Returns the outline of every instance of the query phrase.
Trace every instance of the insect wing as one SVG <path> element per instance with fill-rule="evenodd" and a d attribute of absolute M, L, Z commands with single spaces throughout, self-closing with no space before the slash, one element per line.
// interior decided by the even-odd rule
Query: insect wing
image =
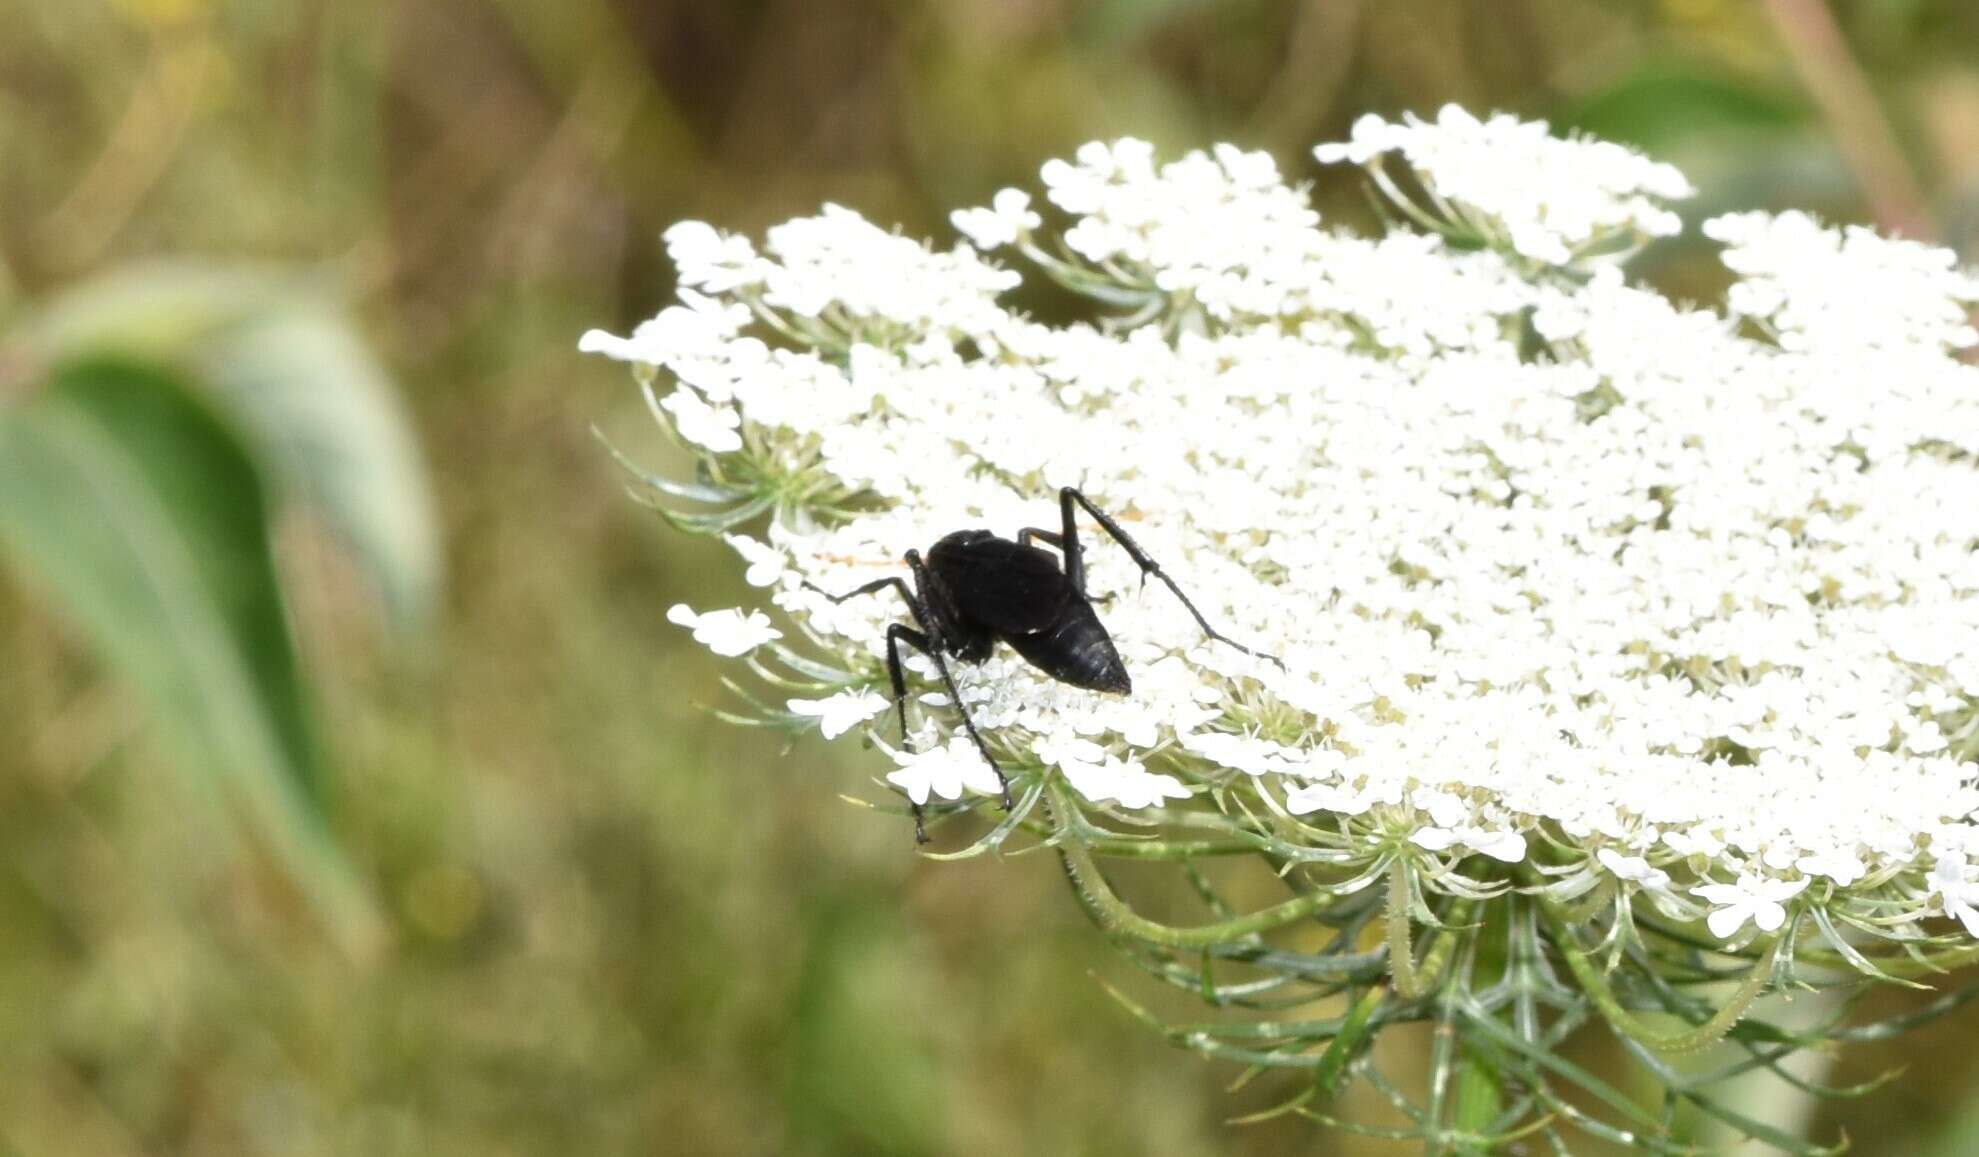
<path fill-rule="evenodd" d="M 930 551 L 928 562 L 952 594 L 957 609 L 968 618 L 999 634 L 1027 634 L 1051 627 L 1074 592 L 1055 555 L 1041 549 L 993 536 Z"/>

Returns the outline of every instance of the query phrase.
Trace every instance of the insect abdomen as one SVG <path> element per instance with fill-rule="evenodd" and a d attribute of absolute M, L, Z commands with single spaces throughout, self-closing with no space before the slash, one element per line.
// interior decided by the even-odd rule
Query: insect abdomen
<path fill-rule="evenodd" d="M 1089 603 L 1082 599 L 1067 604 L 1053 625 L 1034 633 L 1004 635 L 1004 639 L 1027 661 L 1058 682 L 1101 692 L 1125 694 L 1131 690 L 1131 680 L 1106 629 Z"/>

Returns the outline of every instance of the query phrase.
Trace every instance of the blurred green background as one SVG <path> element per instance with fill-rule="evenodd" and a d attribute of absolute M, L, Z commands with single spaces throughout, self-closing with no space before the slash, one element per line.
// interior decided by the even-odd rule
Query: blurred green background
<path fill-rule="evenodd" d="M 645 462 L 676 469 L 619 367 L 574 353 L 584 328 L 628 329 L 671 294 L 657 232 L 685 216 L 751 232 L 829 200 L 945 240 L 947 216 L 1091 138 L 1131 132 L 1173 151 L 1226 139 L 1273 150 L 1296 179 L 1319 178 L 1305 151 L 1367 111 L 1504 108 L 1636 142 L 1684 166 L 1704 192 L 1695 210 L 1800 206 L 1938 238 L 1972 256 L 1979 229 L 1979 5 L 1970 0 L 1243 0 L 0 0 L 0 430 L 0 827 L 0 1154 L 1170 1154 L 1395 1151 L 1286 1121 L 1235 1129 L 1224 1118 L 1271 1103 L 1270 1088 L 1224 1091 L 1238 1073 L 1169 1049 L 1108 1001 L 1093 976 L 1131 983 L 1042 857 L 943 866 L 914 857 L 906 824 L 846 805 L 876 768 L 860 751 L 718 724 L 717 667 L 662 618 L 673 601 L 724 607 L 748 598 L 726 548 L 671 531 L 629 500 L 591 425 Z M 1837 1061 L 1841 1078 L 1913 1066 L 1893 1089 L 1833 1107 L 1758 1086 L 1748 1110 L 1877 1155 L 1979 1153 L 1972 1016 Z M 1645 255 L 1643 272 L 1677 292 L 1708 297 L 1721 275 L 1681 244 Z M 1334 176 L 1317 193 L 1334 219 L 1363 219 L 1358 189 Z"/>

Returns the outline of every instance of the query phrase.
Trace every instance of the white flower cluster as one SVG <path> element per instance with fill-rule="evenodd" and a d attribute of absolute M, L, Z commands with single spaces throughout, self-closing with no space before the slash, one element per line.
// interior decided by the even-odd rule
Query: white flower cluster
<path fill-rule="evenodd" d="M 1532 265 L 1568 261 L 1608 230 L 1669 234 L 1683 176 L 1615 145 L 1548 137 L 1543 126 L 1445 111 L 1434 124 L 1364 121 L 1322 160 L 1402 153 L 1433 198 L 1497 222 L 1510 251 L 1456 252 L 1437 236 L 1400 232 L 1375 242 L 1328 231 L 1268 158 L 1225 148 L 1159 167 L 1141 142 L 1091 145 L 1043 170 L 1049 198 L 1073 219 L 1065 244 L 1121 289 L 1162 293 L 1167 325 L 1042 325 L 996 302 L 1017 278 L 966 249 L 934 252 L 837 209 L 771 230 L 765 254 L 697 223 L 669 231 L 684 299 L 626 339 L 587 334 L 585 348 L 661 368 L 675 387 L 659 411 L 681 436 L 797 493 L 810 478 L 877 496 L 853 517 L 777 519 L 764 539 L 730 538 L 773 603 L 871 684 L 789 707 L 837 732 L 890 717 L 878 660 L 885 628 L 906 614 L 891 593 L 835 605 L 806 584 L 840 592 L 903 570 L 899 558 L 956 528 L 1053 525 L 1055 487 L 1074 484 L 1120 517 L 1220 628 L 1284 667 L 1208 642 L 1178 604 L 1094 530 L 1086 551 L 1090 580 L 1135 686 L 1116 698 L 1054 684 L 1007 652 L 956 672 L 964 704 L 1012 768 L 1049 769 L 1095 806 L 1171 807 L 1234 775 L 1283 813 L 1376 846 L 1399 833 L 1418 855 L 1589 865 L 1619 886 L 1709 911 L 1714 934 L 1778 928 L 1788 904 L 1880 888 L 1977 926 L 1979 722 L 1979 373 L 1947 352 L 1969 343 L 1974 284 L 1937 251 L 1785 215 L 1723 217 L 1706 231 L 1731 245 L 1732 308 L 1778 336 L 1742 331 L 1737 316 L 1680 307 L 1607 267 L 1562 279 Z M 995 790 L 945 698 L 915 705 L 920 733 L 890 778 L 916 799 Z M 1021 193 L 955 219 L 985 249 L 1027 240 L 1041 224 Z M 775 636 L 765 622 L 673 615 L 722 653 Z"/>
<path fill-rule="evenodd" d="M 1879 355 L 1919 346 L 1933 353 L 1979 345 L 1969 311 L 1979 304 L 1979 277 L 1957 268 L 1951 251 L 1918 243 L 1888 240 L 1861 226 L 1832 230 L 1800 211 L 1773 215 L 1757 212 L 1727 215 L 1707 222 L 1703 232 L 1726 245 L 1723 262 L 1742 277 L 1731 289 L 1728 304 L 1734 312 L 1767 325 L 1785 348 L 1809 352 L 1830 350 L 1843 355 L 1870 352 Z"/>
<path fill-rule="evenodd" d="M 1524 122 L 1503 113 L 1482 121 L 1458 106 L 1448 105 L 1431 124 L 1412 116 L 1397 124 L 1369 114 L 1353 124 L 1351 142 L 1319 146 L 1314 153 L 1322 162 L 1376 163 L 1384 154 L 1399 154 L 1419 176 L 1437 205 L 1470 225 L 1506 236 L 1515 252 L 1544 264 L 1564 265 L 1587 245 L 1632 232 L 1654 238 L 1678 233 L 1682 222 L 1663 202 L 1690 196 L 1691 186 L 1679 170 L 1609 142 L 1552 138 L 1545 122 Z"/>
<path fill-rule="evenodd" d="M 1310 244 L 1318 218 L 1301 194 L 1282 183 L 1273 157 L 1219 144 L 1212 155 L 1194 151 L 1175 163 L 1156 166 L 1151 144 L 1127 138 L 1109 145 L 1096 142 L 1080 148 L 1074 162 L 1050 161 L 1041 172 L 1051 201 L 1077 220 L 1064 234 L 1065 246 L 1096 265 L 1125 270 L 1169 293 L 1189 292 L 1262 260 L 1275 261 L 1279 245 L 1290 246 L 1293 255 Z"/>

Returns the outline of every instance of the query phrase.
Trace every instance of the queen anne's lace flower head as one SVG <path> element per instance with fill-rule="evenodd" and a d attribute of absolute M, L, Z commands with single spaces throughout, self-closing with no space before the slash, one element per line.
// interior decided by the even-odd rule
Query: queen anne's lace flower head
<path fill-rule="evenodd" d="M 1341 246 L 1266 159 L 1225 148 L 1159 167 L 1144 143 L 1126 141 L 1047 166 L 1045 179 L 1090 261 L 1121 261 L 1177 293 L 1233 271 L 1268 268 L 1303 314 L 1163 336 L 1041 326 L 994 304 L 1013 275 L 879 231 L 843 208 L 771 231 L 770 258 L 702 226 L 668 233 L 688 281 L 800 319 L 839 318 L 843 352 L 773 349 L 742 333 L 722 296 L 693 297 L 624 340 L 587 336 L 586 348 L 663 366 L 681 381 L 658 405 L 683 439 L 719 456 L 739 449 L 745 423 L 771 434 L 777 466 L 807 465 L 891 500 L 887 509 L 827 525 L 778 527 L 779 547 L 731 537 L 778 605 L 862 665 L 902 608 L 882 600 L 834 607 L 807 585 L 851 587 L 953 527 L 986 525 L 1007 533 L 1040 517 L 1052 485 L 1071 481 L 1132 518 L 1141 542 L 1198 590 L 1212 617 L 1284 660 L 1283 669 L 1205 643 L 1166 598 L 1140 592 L 1116 551 L 1088 551 L 1098 588 L 1121 594 L 1105 616 L 1132 668 L 1161 670 L 1126 701 L 1069 689 L 1009 660 L 960 671 L 965 698 L 1010 752 L 1056 766 L 1089 800 L 1134 808 L 1177 798 L 1184 781 L 1148 768 L 1148 756 L 1247 774 L 1294 815 L 1414 810 L 1418 848 L 1520 860 L 1533 827 L 1604 840 L 1608 867 L 1712 856 L 1728 871 L 1852 882 L 1968 837 L 1979 664 L 1979 389 L 1955 360 L 1907 361 L 1900 381 L 1868 379 L 1861 356 L 1888 340 L 1941 350 L 1971 340 L 1959 321 L 1973 287 L 1939 252 L 1854 231 L 1838 238 L 1799 216 L 1720 218 L 1712 233 L 1735 243 L 1733 306 L 1805 341 L 1759 342 L 1606 273 L 1578 292 L 1434 249 L 1362 258 L 1465 272 L 1479 288 L 1413 314 L 1331 289 Z M 1609 146 L 1558 140 L 1500 117 L 1481 124 L 1447 112 L 1435 125 L 1362 125 L 1328 156 L 1404 152 L 1438 194 L 1505 216 L 1527 183 L 1481 188 L 1476 150 L 1522 148 L 1548 169 L 1546 218 L 1566 245 L 1619 221 L 1661 230 L 1637 200 L 1683 192 L 1681 179 Z M 692 617 L 701 639 L 734 654 L 775 637 L 764 617 Z M 1526 307 L 1572 317 L 1544 360 L 1520 355 L 1520 314 Z M 973 229 L 998 246 L 1035 227 L 1022 200 L 1006 196 Z M 1049 757 L 1059 735 L 1079 737 L 1079 754 Z"/>
<path fill-rule="evenodd" d="M 1950 355 L 1976 341 L 1967 314 L 1979 291 L 1943 252 L 1789 214 L 1725 216 L 1707 226 L 1736 275 L 1727 313 L 1678 306 L 1602 260 L 1617 246 L 1678 231 L 1669 203 L 1691 191 L 1678 171 L 1613 144 L 1548 136 L 1544 125 L 1444 110 L 1433 123 L 1365 118 L 1320 160 L 1406 161 L 1421 189 L 1388 188 L 1426 228 L 1369 240 L 1329 230 L 1269 157 L 1224 146 L 1162 164 L 1144 141 L 1097 142 L 1043 169 L 1046 198 L 1070 219 L 1058 248 L 1019 190 L 953 218 L 980 250 L 1017 254 L 1115 313 L 1098 324 L 1036 322 L 998 300 L 1020 278 L 965 245 L 942 251 L 882 230 L 842 207 L 770 230 L 763 249 L 695 222 L 668 231 L 683 299 L 625 339 L 587 334 L 583 347 L 658 370 L 657 414 L 707 460 L 703 483 L 662 487 L 674 499 L 728 505 L 696 524 L 723 531 L 768 514 L 768 539 L 730 539 L 806 644 L 785 648 L 761 613 L 669 614 L 724 655 L 764 647 L 820 692 L 789 700 L 790 719 L 836 732 L 886 719 L 882 638 L 905 609 L 889 595 L 835 604 L 824 595 L 901 573 L 900 556 L 960 527 L 1014 532 L 1049 519 L 1055 487 L 1074 484 L 1122 519 L 1219 626 L 1283 666 L 1212 643 L 1109 542 L 1086 548 L 1092 591 L 1135 684 L 1114 698 L 1054 683 L 1007 653 L 955 671 L 962 701 L 1028 798 L 1161 823 L 1187 814 L 1288 864 L 1333 864 L 1344 888 L 1405 868 L 1412 912 L 1514 886 L 1567 900 L 1625 905 L 1636 894 L 1729 946 L 1798 932 L 1804 914 L 1836 943 L 1867 935 L 1923 943 L 1923 921 L 1948 915 L 1979 929 L 1979 829 L 1979 372 Z M 946 705 L 915 704 L 916 738 L 886 778 L 916 801 L 999 797 L 999 786 Z"/>

